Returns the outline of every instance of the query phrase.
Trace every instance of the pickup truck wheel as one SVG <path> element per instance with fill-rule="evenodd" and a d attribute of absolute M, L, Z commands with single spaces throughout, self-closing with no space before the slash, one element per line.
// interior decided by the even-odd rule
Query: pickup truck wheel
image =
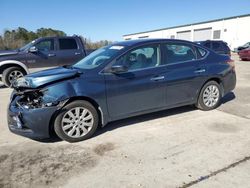
<path fill-rule="evenodd" d="M 85 140 L 91 137 L 95 132 L 98 126 L 98 120 L 99 122 L 98 114 L 95 108 L 89 102 L 80 100 L 78 100 L 70 103 L 61 109 L 59 113 L 56 117 L 54 123 L 54 129 L 56 134 L 62 139 L 69 142 L 76 142 Z"/>
<path fill-rule="evenodd" d="M 8 68 L 3 71 L 2 78 L 3 83 L 8 87 L 10 87 L 13 81 L 14 81 L 19 78 L 23 77 L 25 74 L 25 73 L 21 68 L 17 67 L 10 67 Z"/>

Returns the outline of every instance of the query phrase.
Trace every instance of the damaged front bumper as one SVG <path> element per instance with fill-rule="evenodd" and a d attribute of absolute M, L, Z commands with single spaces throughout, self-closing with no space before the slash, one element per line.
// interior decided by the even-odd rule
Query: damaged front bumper
<path fill-rule="evenodd" d="M 36 98 L 28 97 L 30 95 L 34 95 L 34 91 L 30 91 L 33 93 L 24 93 L 20 94 L 14 92 L 11 97 L 11 101 L 8 108 L 8 126 L 10 131 L 16 134 L 35 139 L 42 139 L 50 137 L 50 124 L 54 114 L 68 101 L 66 100 L 59 102 L 50 102 L 46 103 L 42 101 L 43 96 L 39 96 L 35 95 Z"/>

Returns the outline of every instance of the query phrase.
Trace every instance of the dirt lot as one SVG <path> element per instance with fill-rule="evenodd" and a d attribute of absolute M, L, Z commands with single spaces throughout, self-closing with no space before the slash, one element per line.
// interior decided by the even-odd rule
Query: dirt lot
<path fill-rule="evenodd" d="M 250 89 L 250 62 L 242 62 L 236 60 L 238 81 L 235 96 L 231 94 L 224 99 L 224 103 L 216 110 L 204 112 L 191 107 L 186 107 L 169 110 L 111 123 L 106 128 L 99 130 L 95 137 L 84 142 L 72 144 L 61 141 L 50 140 L 42 142 L 35 141 L 10 133 L 7 128 L 6 117 L 6 110 L 11 90 L 6 88 L 0 88 L 0 187 L 42 187 L 46 186 L 51 187 L 177 187 L 229 187 L 250 187 Z"/>

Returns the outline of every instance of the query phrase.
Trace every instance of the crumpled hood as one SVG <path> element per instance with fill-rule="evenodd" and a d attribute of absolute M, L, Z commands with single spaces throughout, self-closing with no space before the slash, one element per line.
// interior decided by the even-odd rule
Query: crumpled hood
<path fill-rule="evenodd" d="M 18 54 L 18 50 L 6 50 L 2 51 L 1 49 L 0 54 L 0 58 L 2 56 L 13 55 Z"/>
<path fill-rule="evenodd" d="M 37 88 L 41 86 L 46 85 L 53 82 L 58 81 L 69 78 L 72 78 L 78 76 L 83 73 L 78 69 L 74 69 L 61 67 L 57 67 L 59 68 L 50 69 L 30 74 L 24 77 L 19 79 L 13 83 L 12 87 L 15 88 Z"/>

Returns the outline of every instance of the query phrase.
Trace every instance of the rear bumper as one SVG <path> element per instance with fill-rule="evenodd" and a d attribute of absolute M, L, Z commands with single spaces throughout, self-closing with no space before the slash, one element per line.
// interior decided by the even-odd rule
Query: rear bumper
<path fill-rule="evenodd" d="M 234 70 L 230 70 L 224 77 L 223 82 L 224 91 L 224 95 L 225 95 L 234 90 L 236 86 L 236 80 L 237 82 L 236 75 L 236 74 Z"/>
<path fill-rule="evenodd" d="M 50 122 L 52 115 L 56 112 L 57 108 L 56 106 L 52 107 L 39 108 L 33 109 L 26 109 L 16 105 L 16 99 L 9 104 L 7 117 L 8 121 L 8 126 L 10 131 L 16 134 L 34 139 L 42 139 L 49 138 L 50 136 Z"/>

